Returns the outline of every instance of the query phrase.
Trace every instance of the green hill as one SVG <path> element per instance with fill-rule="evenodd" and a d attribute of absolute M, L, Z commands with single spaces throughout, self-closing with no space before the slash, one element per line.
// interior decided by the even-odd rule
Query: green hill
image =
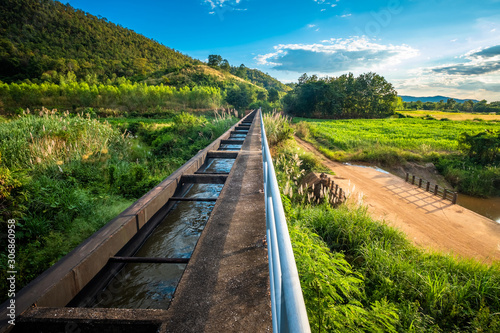
<path fill-rule="evenodd" d="M 224 88 L 230 85 L 245 83 L 268 89 L 272 87 L 283 92 L 287 89 L 282 83 L 258 70 L 248 70 L 248 77 L 244 81 L 229 73 L 212 69 L 202 62 L 163 45 L 153 40 L 107 20 L 53 0 L 3 0 L 0 11 L 0 80 L 7 83 L 20 81 L 28 79 L 33 82 L 59 82 L 61 77 L 73 72 L 76 80 L 83 80 L 89 83 L 113 81 L 120 76 L 136 82 L 144 81 L 150 84 L 165 84 L 179 87 L 200 85 Z"/>
<path fill-rule="evenodd" d="M 0 80 L 7 82 L 26 79 L 48 78 L 56 73 L 74 72 L 79 80 L 93 74 L 100 80 L 120 76 L 141 78 L 161 69 L 173 69 L 189 64 L 195 64 L 200 62 L 156 42 L 148 38 L 101 18 L 52 0 L 4 0 L 0 10 L 0 74 Z"/>

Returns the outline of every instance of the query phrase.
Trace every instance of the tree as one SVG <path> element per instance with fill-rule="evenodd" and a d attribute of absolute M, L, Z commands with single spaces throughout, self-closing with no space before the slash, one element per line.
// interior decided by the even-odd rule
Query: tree
<path fill-rule="evenodd" d="M 230 65 L 227 59 L 226 59 L 222 60 L 222 61 L 220 65 L 221 70 L 228 71 L 230 70 Z"/>
<path fill-rule="evenodd" d="M 239 85 L 235 85 L 227 90 L 227 94 L 226 101 L 230 104 L 234 106 L 235 108 L 240 110 L 246 108 L 250 104 L 256 101 L 255 92 L 253 89 L 245 84 L 241 84 Z"/>
<path fill-rule="evenodd" d="M 223 60 L 221 56 L 213 54 L 208 56 L 208 66 L 216 68 L 220 67 L 221 64 Z"/>
<path fill-rule="evenodd" d="M 270 88 L 268 91 L 268 98 L 269 102 L 277 102 L 279 99 L 280 98 L 279 93 L 275 88 Z"/>
<path fill-rule="evenodd" d="M 486 130 L 474 135 L 470 135 L 467 133 L 462 133 L 459 138 L 459 147 L 471 160 L 477 163 L 485 164 L 500 163 L 500 131 L 496 132 L 494 131 Z"/>
<path fill-rule="evenodd" d="M 462 110 L 467 112 L 471 112 L 473 109 L 474 104 L 472 100 L 468 100 L 463 103 Z"/>
<path fill-rule="evenodd" d="M 248 79 L 247 74 L 247 69 L 244 64 L 241 64 L 238 68 L 235 75 L 245 80 Z"/>
<path fill-rule="evenodd" d="M 394 106 L 395 110 L 404 110 L 405 108 L 405 104 L 402 99 L 403 98 L 398 96 L 395 102 L 394 101 Z"/>
<path fill-rule="evenodd" d="M 435 109 L 438 110 L 445 110 L 445 106 L 446 106 L 443 100 L 440 100 L 437 104 L 436 102 Z"/>
<path fill-rule="evenodd" d="M 450 99 L 447 99 L 446 105 L 446 109 L 449 110 L 454 110 L 456 106 L 457 103 L 456 102 L 453 98 L 448 98 Z"/>
<path fill-rule="evenodd" d="M 381 76 L 374 73 L 367 73 L 356 77 L 351 73 L 335 78 L 318 78 L 315 74 L 308 78 L 307 74 L 303 74 L 299 79 L 299 84 L 290 92 L 285 97 L 283 101 L 286 111 L 294 115 L 322 118 L 356 118 L 363 117 L 367 118 L 380 117 L 393 114 L 397 103 L 397 94 L 392 85 Z"/>
<path fill-rule="evenodd" d="M 266 101 L 268 98 L 268 94 L 267 90 L 259 90 L 257 93 L 257 100 Z"/>

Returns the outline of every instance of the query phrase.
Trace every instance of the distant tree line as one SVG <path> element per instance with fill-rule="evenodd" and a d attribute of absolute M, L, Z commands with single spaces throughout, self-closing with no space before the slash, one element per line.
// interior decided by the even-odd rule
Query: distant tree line
<path fill-rule="evenodd" d="M 104 108 L 116 108 L 129 111 L 143 111 L 156 107 L 191 109 L 219 108 L 224 102 L 224 95 L 220 88 L 196 86 L 191 88 L 186 86 L 179 88 L 161 85 L 150 86 L 143 83 L 136 83 L 123 79 L 116 84 L 89 84 L 83 81 L 72 81 L 62 82 L 58 84 L 50 82 L 36 83 L 13 83 L 9 84 L 0 82 L 0 113 L 11 113 L 19 109 L 31 108 L 31 109 L 44 107 L 74 110 L 81 107 Z"/>
<path fill-rule="evenodd" d="M 298 83 L 283 99 L 285 109 L 288 114 L 298 116 L 320 118 L 374 118 L 385 117 L 394 113 L 397 102 L 397 94 L 392 85 L 381 76 L 371 72 L 355 76 L 351 73 L 336 77 L 319 78 L 315 75 L 309 76 L 305 73 L 299 78 Z"/>
<path fill-rule="evenodd" d="M 424 102 L 420 101 L 412 102 L 403 102 L 405 110 L 429 110 L 452 111 L 474 112 L 483 113 L 490 113 L 494 112 L 496 113 L 500 112 L 500 101 L 489 103 L 485 100 L 477 102 L 470 100 L 460 103 L 451 98 L 445 102 L 442 100 L 438 102 Z"/>

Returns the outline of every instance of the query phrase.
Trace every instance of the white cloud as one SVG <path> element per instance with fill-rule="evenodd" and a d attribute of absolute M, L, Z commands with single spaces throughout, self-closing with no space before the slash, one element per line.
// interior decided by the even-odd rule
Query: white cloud
<path fill-rule="evenodd" d="M 500 74 L 500 45 L 474 50 L 472 50 L 459 57 L 465 59 L 465 62 L 438 66 L 427 69 L 433 73 L 453 75 L 463 75 L 467 76 L 472 75 L 479 75 L 498 72 Z"/>
<path fill-rule="evenodd" d="M 316 27 L 316 25 L 314 24 L 308 24 L 307 27 L 310 28 Z"/>
<path fill-rule="evenodd" d="M 341 15 L 340 17 L 344 18 L 349 17 L 353 14 L 343 14 L 345 15 Z"/>
<path fill-rule="evenodd" d="M 212 14 L 219 10 L 232 10 L 241 11 L 245 11 L 248 9 L 241 9 L 236 7 L 241 3 L 241 0 L 202 0 L 202 2 L 207 4 L 211 7 L 212 11 L 208 14 Z"/>
<path fill-rule="evenodd" d="M 282 44 L 274 46 L 275 52 L 257 56 L 256 59 L 260 65 L 272 66 L 273 69 L 281 71 L 291 71 L 300 73 L 307 72 L 311 72 L 327 74 L 346 72 L 352 70 L 375 70 L 399 63 L 403 60 L 414 57 L 419 54 L 419 51 L 407 45 L 385 45 L 376 43 L 365 38 L 355 37 L 350 39 L 335 38 L 324 40 L 319 43 L 311 44 Z"/>
<path fill-rule="evenodd" d="M 394 80 L 395 87 L 400 94 L 414 95 L 416 91 L 421 95 L 444 95 L 453 97 L 477 99 L 477 100 L 486 99 L 490 102 L 500 100 L 500 45 L 472 50 L 455 58 L 463 61 L 438 66 L 417 68 L 408 72 L 409 78 Z"/>

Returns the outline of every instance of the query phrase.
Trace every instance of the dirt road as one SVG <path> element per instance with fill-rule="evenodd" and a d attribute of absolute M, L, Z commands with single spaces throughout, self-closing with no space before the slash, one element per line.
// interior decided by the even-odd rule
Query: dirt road
<path fill-rule="evenodd" d="M 350 192 L 350 200 L 357 200 L 361 198 L 364 205 L 368 206 L 369 213 L 376 219 L 383 220 L 388 224 L 402 230 L 416 245 L 428 249 L 468 258 L 475 258 L 486 263 L 500 260 L 500 224 L 458 205 L 452 205 L 449 201 L 445 201 L 434 195 L 407 183 L 402 179 L 393 175 L 380 172 L 372 168 L 345 165 L 326 158 L 310 144 L 296 137 L 300 146 L 305 150 L 313 153 L 320 157 L 324 165 L 335 172 L 334 179 L 344 190 Z"/>

